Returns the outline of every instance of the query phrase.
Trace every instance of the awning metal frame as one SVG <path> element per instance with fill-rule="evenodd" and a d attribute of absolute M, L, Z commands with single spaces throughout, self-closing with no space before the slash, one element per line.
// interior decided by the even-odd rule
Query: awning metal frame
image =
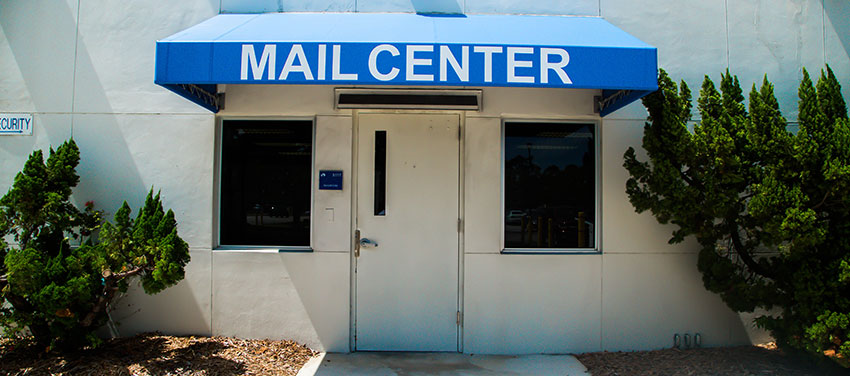
<path fill-rule="evenodd" d="M 178 83 L 176 84 L 163 84 L 164 87 L 214 113 L 217 113 L 224 108 L 224 103 L 225 93 L 217 93 L 217 85 L 213 84 L 200 84 L 202 85 Z"/>
<path fill-rule="evenodd" d="M 594 96 L 594 112 L 598 113 L 603 117 L 651 93 L 651 91 L 621 90 L 603 90 L 602 92 L 603 96 Z"/>

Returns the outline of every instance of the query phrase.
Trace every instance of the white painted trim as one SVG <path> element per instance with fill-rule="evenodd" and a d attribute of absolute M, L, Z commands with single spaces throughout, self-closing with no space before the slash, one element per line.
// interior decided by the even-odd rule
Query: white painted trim
<path fill-rule="evenodd" d="M 220 246 L 211 251 L 215 253 L 223 252 L 228 253 L 270 253 L 293 252 L 312 252 L 312 247 L 284 247 L 262 246 Z"/>
<path fill-rule="evenodd" d="M 349 351 L 356 351 L 356 316 L 357 260 L 354 253 L 355 243 L 354 237 L 358 227 L 357 219 L 358 207 L 358 202 L 357 198 L 359 182 L 358 165 L 359 167 L 359 122 L 360 110 L 352 109 L 352 126 L 351 149 L 352 153 L 351 164 L 350 208 L 351 206 L 350 215 L 351 235 L 349 240 L 350 244 L 350 288 L 349 295 L 350 299 L 349 318 Z"/>
<path fill-rule="evenodd" d="M 465 229 L 466 225 L 465 210 L 465 163 L 466 159 L 465 154 L 466 129 L 466 112 L 460 112 L 459 117 L 458 130 L 459 134 L 458 145 L 458 219 L 460 223 L 458 234 L 458 285 L 457 310 L 460 315 L 457 331 L 457 349 L 458 353 L 463 353 L 464 323 L 464 293 L 465 241 Z M 483 95 L 479 97 L 479 109 L 484 105 L 482 103 Z"/>

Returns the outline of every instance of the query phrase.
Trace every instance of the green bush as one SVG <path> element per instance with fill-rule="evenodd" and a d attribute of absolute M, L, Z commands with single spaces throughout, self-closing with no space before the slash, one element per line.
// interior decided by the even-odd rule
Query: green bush
<path fill-rule="evenodd" d="M 0 325 L 8 335 L 28 330 L 39 344 L 45 347 L 76 348 L 100 343 L 95 331 L 106 323 L 109 306 L 118 292 L 126 292 L 130 278 L 139 277 L 146 293 L 156 293 L 184 279 L 184 267 L 189 260 L 188 245 L 177 235 L 177 224 L 172 211 L 164 212 L 159 195 L 151 190 L 135 219 L 130 219 L 130 209 L 126 202 L 115 214 L 114 223 L 103 222 L 101 212 L 94 209 L 90 201 L 81 212 L 68 200 L 80 179 L 74 170 L 79 162 L 79 149 L 72 139 L 51 151 L 45 164 L 41 150 L 32 153 L 7 194 L 0 199 L 0 293 L 3 299 L 0 311 Z M 5 244 L 2 238 L 11 235 L 16 245 Z M 81 242 L 78 247 L 71 247 L 71 237 Z"/>
<path fill-rule="evenodd" d="M 733 311 L 752 312 L 756 307 L 779 313 L 757 317 L 757 324 L 770 330 L 780 345 L 789 346 L 833 359 L 846 366 L 850 351 L 850 189 L 850 123 L 839 83 L 828 66 L 815 87 L 805 69 L 799 89 L 799 130 L 791 133 L 774 96 L 772 84 L 765 78 L 760 88 L 751 87 L 748 112 L 737 77 L 725 72 L 718 91 L 706 75 L 698 100 L 700 120 L 688 128 L 691 117 L 691 95 L 684 81 L 678 86 L 661 70 L 659 77 L 659 90 L 642 100 L 649 113 L 642 144 L 650 160 L 639 161 L 633 148 L 626 150 L 624 167 L 631 173 L 625 190 L 638 213 L 648 210 L 661 222 L 676 225 L 670 243 L 680 242 L 687 236 L 694 236 L 701 245 L 698 262 L 706 289 L 718 293 Z"/>

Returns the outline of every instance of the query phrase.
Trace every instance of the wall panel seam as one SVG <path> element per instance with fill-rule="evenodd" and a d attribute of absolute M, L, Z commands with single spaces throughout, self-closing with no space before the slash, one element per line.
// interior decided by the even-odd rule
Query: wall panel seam
<path fill-rule="evenodd" d="M 76 12 L 75 32 L 74 55 L 72 69 L 72 81 L 71 104 L 71 113 L 73 114 L 75 110 L 75 104 L 76 100 L 75 95 L 76 94 L 77 60 L 79 41 L 79 33 L 81 0 L 77 0 L 77 7 Z M 73 139 L 74 129 L 74 117 L 72 114 L 70 121 L 70 135 Z"/>
<path fill-rule="evenodd" d="M 140 116 L 144 115 L 159 116 L 208 116 L 214 117 L 216 115 L 208 112 L 188 113 L 184 113 L 176 112 L 172 113 L 164 112 L 61 112 L 39 111 L 24 111 L 24 112 L 35 115 L 108 115 L 121 115 Z"/>
<path fill-rule="evenodd" d="M 822 0 L 821 4 L 822 16 L 822 42 L 823 64 L 826 65 L 827 63 L 827 52 L 826 29 L 826 18 L 825 14 L 826 2 Z"/>
<path fill-rule="evenodd" d="M 729 33 L 728 0 L 725 0 L 724 3 L 725 25 L 726 51 L 726 61 L 727 65 L 726 68 L 730 70 L 730 54 L 729 37 Z"/>

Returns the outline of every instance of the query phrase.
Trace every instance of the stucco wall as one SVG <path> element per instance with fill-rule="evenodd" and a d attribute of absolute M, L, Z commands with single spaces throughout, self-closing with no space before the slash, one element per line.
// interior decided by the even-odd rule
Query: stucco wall
<path fill-rule="evenodd" d="M 508 89 L 485 90 L 486 108 L 480 113 L 469 113 L 466 118 L 465 191 L 465 254 L 464 297 L 465 308 L 464 351 L 472 353 L 555 353 L 656 348 L 670 346 L 675 333 L 700 333 L 706 346 L 748 343 L 748 338 L 740 319 L 715 296 L 704 289 L 696 264 L 697 245 L 692 241 L 670 246 L 666 242 L 674 228 L 659 225 L 651 215 L 635 213 L 624 192 L 627 173 L 622 167 L 623 153 L 630 146 L 639 146 L 644 122 L 637 120 L 604 120 L 601 124 L 601 255 L 500 255 L 501 211 L 501 123 L 503 118 L 583 120 L 592 119 L 591 93 L 553 90 L 531 94 Z"/>
<path fill-rule="evenodd" d="M 72 136 L 82 151 L 78 171 L 82 179 L 71 200 L 80 207 L 88 200 L 94 201 L 97 208 L 113 214 L 125 199 L 134 208 L 138 208 L 151 187 L 162 190 L 164 205 L 174 209 L 182 237 L 189 243 L 192 260 L 187 267 L 186 280 L 156 296 L 146 296 L 133 287 L 129 296 L 118 301 L 112 317 L 121 322 L 119 330 L 123 334 L 154 330 L 184 334 L 211 334 L 211 220 L 214 135 L 214 116 L 153 83 L 154 44 L 156 39 L 168 36 L 217 14 L 219 10 L 219 0 L 174 2 L 165 1 L 122 3 L 104 1 L 36 0 L 0 1 L 0 111 L 33 113 L 34 123 L 33 136 L 0 137 L 0 192 L 6 192 L 31 151 L 55 147 Z"/>
<path fill-rule="evenodd" d="M 623 0 L 603 0 L 601 10 L 602 17 L 638 38 L 658 48 L 658 64 L 676 80 L 686 80 L 696 97 L 703 78 L 707 73 L 718 84 L 721 72 L 729 68 L 732 74 L 737 74 L 746 95 L 753 83 L 760 85 L 765 74 L 775 86 L 775 91 L 783 114 L 791 121 L 796 121 L 797 107 L 797 90 L 804 66 L 816 78 L 825 64 L 829 64 L 842 83 L 850 82 L 850 5 L 844 0 L 750 0 L 721 2 L 679 1 L 672 3 L 661 0 L 638 2 Z M 611 118 L 643 119 L 645 112 L 640 104 L 635 104 L 610 115 Z M 850 83 L 842 87 L 845 98 L 850 97 Z"/>
<path fill-rule="evenodd" d="M 554 1 L 482 0 L 338 0 L 310 1 L 258 0 L 210 0 L 123 2 L 99 0 L 0 1 L 0 112 L 32 112 L 35 124 L 33 136 L 0 136 L 0 192 L 6 192 L 31 151 L 56 146 L 72 136 L 82 148 L 81 182 L 72 199 L 78 205 L 93 199 L 97 207 L 113 213 L 124 199 L 137 209 L 151 185 L 162 190 L 165 205 L 174 209 L 192 256 L 184 282 L 156 296 L 146 296 L 135 289 L 118 303 L 114 318 L 122 322 L 121 334 L 152 330 L 184 334 L 213 334 L 296 339 L 320 350 L 345 351 L 349 349 L 351 192 L 314 191 L 313 254 L 214 252 L 216 117 L 153 83 L 154 42 L 220 13 L 282 11 L 406 12 L 562 14 L 599 16 L 659 49 L 659 66 L 697 90 L 705 73 L 716 80 L 727 67 L 738 75 L 745 90 L 766 73 L 775 86 L 783 113 L 793 122 L 796 116 L 796 90 L 804 65 L 814 74 L 827 62 L 839 77 L 846 98 L 850 98 L 850 3 L 844 0 L 643 1 L 610 0 Z M 483 111 L 465 116 L 464 197 L 464 351 L 469 352 L 564 352 L 668 347 L 675 332 L 702 332 L 705 346 L 747 342 L 744 326 L 715 296 L 704 291 L 696 268 L 693 242 L 670 246 L 666 244 L 671 228 L 658 225 L 651 216 L 635 214 L 624 193 L 625 172 L 621 167 L 623 151 L 629 146 L 639 146 L 645 113 L 639 102 L 611 114 L 601 124 L 601 255 L 545 256 L 500 256 L 500 126 L 502 118 L 594 119 L 589 92 L 541 89 L 486 89 Z M 352 111 L 334 111 L 331 88 L 312 86 L 238 86 L 228 86 L 226 116 L 303 116 L 316 118 L 316 171 L 322 168 L 343 169 L 350 180 Z"/>

